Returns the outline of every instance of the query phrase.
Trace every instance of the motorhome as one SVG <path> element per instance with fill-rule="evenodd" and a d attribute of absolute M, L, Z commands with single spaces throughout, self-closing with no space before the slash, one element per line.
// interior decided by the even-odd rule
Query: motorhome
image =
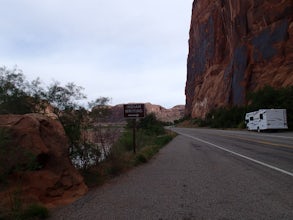
<path fill-rule="evenodd" d="M 246 113 L 245 120 L 246 125 L 249 131 L 250 130 L 254 130 L 259 132 L 265 130 L 284 129 L 288 129 L 287 120 L 286 109 L 260 109 L 260 110 L 252 112 Z"/>

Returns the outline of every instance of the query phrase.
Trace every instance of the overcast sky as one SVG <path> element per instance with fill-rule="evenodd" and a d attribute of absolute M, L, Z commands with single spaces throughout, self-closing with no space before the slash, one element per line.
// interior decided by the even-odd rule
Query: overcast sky
<path fill-rule="evenodd" d="M 184 92 L 186 77 L 186 67 L 188 51 L 188 42 L 192 5 L 193 0 L 77 0 L 0 0 L 0 65 L 12 68 L 16 65 L 21 69 L 29 80 L 39 77 L 44 83 L 49 84 L 54 80 L 59 81 L 63 84 L 72 82 L 85 88 L 84 92 L 90 100 L 103 96 L 112 98 L 111 105 L 133 102 L 149 102 L 169 108 L 179 104 L 185 104 L 185 97 Z"/>

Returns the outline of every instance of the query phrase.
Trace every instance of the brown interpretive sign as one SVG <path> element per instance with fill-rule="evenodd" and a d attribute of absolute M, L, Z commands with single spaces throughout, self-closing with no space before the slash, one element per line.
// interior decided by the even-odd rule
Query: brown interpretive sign
<path fill-rule="evenodd" d="M 145 105 L 143 104 L 125 104 L 124 107 L 124 117 L 127 118 L 143 118 L 145 115 Z"/>

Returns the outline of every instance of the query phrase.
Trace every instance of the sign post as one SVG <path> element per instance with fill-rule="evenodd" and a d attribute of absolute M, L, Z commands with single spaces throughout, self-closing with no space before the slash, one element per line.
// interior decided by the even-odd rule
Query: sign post
<path fill-rule="evenodd" d="M 124 107 L 124 117 L 129 119 L 133 119 L 133 152 L 135 155 L 136 151 L 136 122 L 137 118 L 143 118 L 145 115 L 145 108 L 144 104 L 125 104 Z"/>
<path fill-rule="evenodd" d="M 136 154 L 136 119 L 133 119 L 133 153 Z"/>

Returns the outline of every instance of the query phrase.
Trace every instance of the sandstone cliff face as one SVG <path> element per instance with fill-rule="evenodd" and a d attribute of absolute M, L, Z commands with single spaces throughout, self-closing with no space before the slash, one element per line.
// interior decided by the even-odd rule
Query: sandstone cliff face
<path fill-rule="evenodd" d="M 9 201 L 10 194 L 17 189 L 21 189 L 22 200 L 26 203 L 40 202 L 50 207 L 71 202 L 87 192 L 87 187 L 84 183 L 82 177 L 73 166 L 70 161 L 68 153 L 68 143 L 62 125 L 57 121 L 38 114 L 29 114 L 25 115 L 0 115 L 0 128 L 5 128 L 9 130 L 11 134 L 11 143 L 8 147 L 19 147 L 20 151 L 24 149 L 35 154 L 40 167 L 38 170 L 28 171 L 13 174 L 8 180 L 9 186 L 8 190 L 0 192 L 1 204 Z"/>
<path fill-rule="evenodd" d="M 248 91 L 255 91 L 266 85 L 270 85 L 274 87 L 281 87 L 293 85 L 293 0 L 195 0 L 193 4 L 192 18 L 191 21 L 187 70 L 186 95 L 186 114 L 196 117 L 204 117 L 207 112 L 213 108 L 221 106 L 246 104 L 246 95 Z"/>

